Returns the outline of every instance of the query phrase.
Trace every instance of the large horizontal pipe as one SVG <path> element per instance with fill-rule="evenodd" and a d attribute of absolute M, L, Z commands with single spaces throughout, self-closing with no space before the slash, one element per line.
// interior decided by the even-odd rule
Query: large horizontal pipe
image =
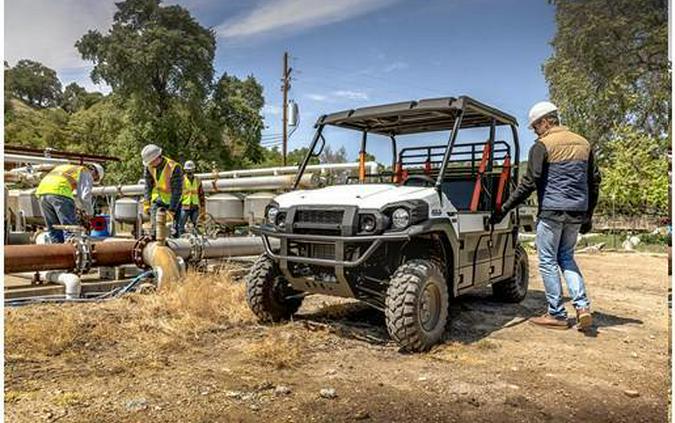
<path fill-rule="evenodd" d="M 66 243 L 64 244 L 24 245 L 8 245 L 4 246 L 5 262 L 5 273 L 13 273 L 52 270 L 70 270 L 75 268 L 75 254 L 76 250 L 73 244 Z M 218 258 L 244 256 L 261 254 L 263 250 L 262 240 L 258 237 L 225 237 L 205 240 L 201 250 L 202 256 L 193 258 Z M 93 266 L 110 267 L 133 263 L 132 251 L 136 241 L 92 242 L 92 252 Z M 179 257 L 188 260 L 193 252 L 189 239 L 168 239 L 167 246 Z"/>
<path fill-rule="evenodd" d="M 202 247 L 202 258 L 212 258 L 235 257 L 258 255 L 263 253 L 264 249 L 261 237 L 253 236 L 255 237 L 225 237 L 214 239 L 206 239 Z M 186 239 L 169 239 L 166 244 L 180 257 L 187 260 L 191 259 L 192 249 L 190 241 Z M 278 240 L 269 240 L 273 242 Z"/>
<path fill-rule="evenodd" d="M 226 192 L 249 191 L 272 190 L 272 191 L 292 188 L 294 175 L 280 175 L 278 176 L 272 176 L 252 177 L 237 179 L 229 179 L 207 180 L 202 181 L 203 187 L 205 192 Z M 138 196 L 143 195 L 145 187 L 142 183 L 134 185 L 126 185 L 93 187 L 92 194 L 100 196 Z M 319 181 L 319 176 L 312 174 L 305 174 L 301 180 L 300 186 L 305 188 L 317 185 Z"/>
<path fill-rule="evenodd" d="M 5 273 L 11 273 L 46 270 L 67 270 L 75 268 L 75 247 L 71 244 L 55 244 L 53 245 L 6 245 L 4 248 L 4 255 Z"/>
<path fill-rule="evenodd" d="M 75 245 L 68 243 L 63 244 L 25 245 L 8 245 L 4 246 L 5 273 L 11 273 L 48 270 L 70 270 L 76 267 L 76 250 Z M 125 241 L 124 242 L 92 243 L 92 258 L 95 266 L 114 266 L 131 263 L 133 258 L 131 254 L 135 241 Z"/>
<path fill-rule="evenodd" d="M 279 167 L 251 169 L 205 173 L 201 173 L 194 175 L 200 179 L 209 179 L 236 178 L 244 176 L 272 175 L 289 174 L 296 174 L 299 168 L 298 166 L 287 166 L 283 167 Z M 308 165 L 305 171 L 319 171 L 321 172 L 335 170 L 347 170 L 358 169 L 359 163 L 355 162 L 353 163 L 336 163 L 330 164 Z M 370 169 L 370 173 L 376 173 L 377 169 L 377 163 L 373 161 L 365 163 L 366 167 Z"/>

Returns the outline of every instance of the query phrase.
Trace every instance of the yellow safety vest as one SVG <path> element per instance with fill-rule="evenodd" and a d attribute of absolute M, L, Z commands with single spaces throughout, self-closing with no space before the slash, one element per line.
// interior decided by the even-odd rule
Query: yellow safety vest
<path fill-rule="evenodd" d="M 74 199 L 73 191 L 76 190 L 81 172 L 85 170 L 85 166 L 67 164 L 57 166 L 42 179 L 36 191 L 36 195 L 40 196 L 45 195 L 57 195 L 69 198 Z"/>
<path fill-rule="evenodd" d="M 193 206 L 199 206 L 199 188 L 201 185 L 201 181 L 194 175 L 192 183 L 186 175 L 183 179 L 182 198 L 182 202 L 183 208 L 189 209 Z"/>
<path fill-rule="evenodd" d="M 151 176 L 153 177 L 154 185 L 151 195 L 151 201 L 154 203 L 159 198 L 163 204 L 170 204 L 171 198 L 171 177 L 175 169 L 180 164 L 166 157 L 163 157 L 166 162 L 158 178 L 157 175 L 157 168 L 153 167 L 148 168 Z"/>

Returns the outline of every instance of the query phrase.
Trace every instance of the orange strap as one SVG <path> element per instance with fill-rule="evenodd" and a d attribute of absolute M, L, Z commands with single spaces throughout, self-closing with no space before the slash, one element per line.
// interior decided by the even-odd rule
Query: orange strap
<path fill-rule="evenodd" d="M 503 195 L 509 179 L 511 167 L 510 162 L 510 158 L 508 154 L 507 154 L 504 159 L 502 171 L 501 171 L 499 180 L 495 206 L 497 211 L 501 210 L 502 205 Z"/>
<path fill-rule="evenodd" d="M 487 142 L 484 147 L 481 160 L 479 165 L 477 178 L 474 186 L 474 190 L 472 196 L 470 204 L 470 211 L 474 212 L 478 210 L 479 201 L 482 188 L 482 180 L 486 169 L 490 154 L 491 147 L 489 142 Z"/>
<path fill-rule="evenodd" d="M 359 155 L 359 180 L 360 182 L 364 182 L 366 177 L 366 171 L 365 167 L 366 155 L 365 151 L 361 151 Z"/>
<path fill-rule="evenodd" d="M 396 184 L 401 182 L 402 180 L 402 174 L 403 170 L 402 167 L 402 163 L 399 161 L 395 164 L 393 184 L 394 183 Z"/>
<path fill-rule="evenodd" d="M 431 174 L 432 169 L 431 162 L 428 160 L 427 160 L 424 165 L 424 172 L 427 176 Z"/>

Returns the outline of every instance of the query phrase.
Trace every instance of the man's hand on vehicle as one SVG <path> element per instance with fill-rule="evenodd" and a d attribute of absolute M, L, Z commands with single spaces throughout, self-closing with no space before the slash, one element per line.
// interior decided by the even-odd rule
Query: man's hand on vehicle
<path fill-rule="evenodd" d="M 499 209 L 501 210 L 494 211 L 491 215 L 489 219 L 489 223 L 493 225 L 501 223 L 502 221 L 506 216 L 507 212 L 504 212 L 503 209 Z"/>

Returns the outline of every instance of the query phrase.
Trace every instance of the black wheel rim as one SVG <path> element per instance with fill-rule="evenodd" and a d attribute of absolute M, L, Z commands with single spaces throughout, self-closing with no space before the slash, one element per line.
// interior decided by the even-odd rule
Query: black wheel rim
<path fill-rule="evenodd" d="M 434 283 L 427 283 L 421 294 L 418 309 L 418 317 L 422 327 L 426 331 L 432 331 L 437 325 L 440 318 L 440 314 L 441 309 L 440 305 L 441 301 L 441 296 L 439 288 Z"/>

